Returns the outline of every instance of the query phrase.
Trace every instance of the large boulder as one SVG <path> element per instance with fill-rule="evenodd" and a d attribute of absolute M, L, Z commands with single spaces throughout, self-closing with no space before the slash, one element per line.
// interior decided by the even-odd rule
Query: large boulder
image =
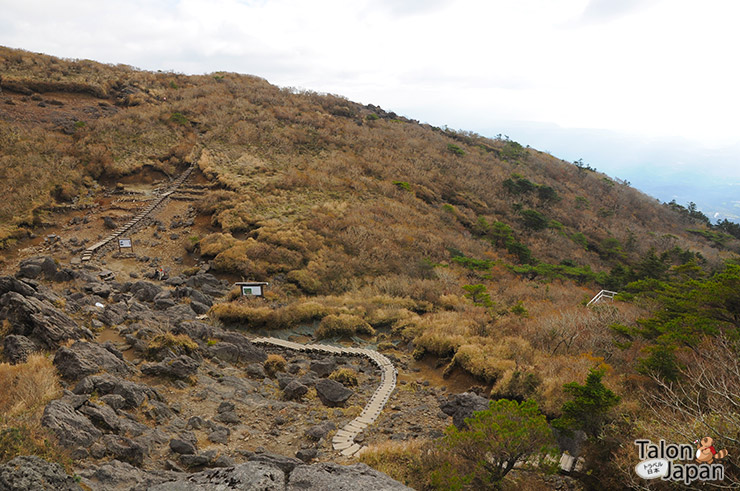
<path fill-rule="evenodd" d="M 38 256 L 25 259 L 19 264 L 19 270 L 16 274 L 17 277 L 22 278 L 29 278 L 34 279 L 42 276 L 48 279 L 54 279 L 57 272 L 57 265 L 53 258 L 49 256 Z"/>
<path fill-rule="evenodd" d="M 315 360 L 311 362 L 309 367 L 311 371 L 315 372 L 319 377 L 326 377 L 332 373 L 336 368 L 336 362 L 334 358 L 326 358 L 328 359 Z"/>
<path fill-rule="evenodd" d="M 49 302 L 32 297 L 25 297 L 13 290 L 0 297 L 0 319 L 8 319 L 13 326 L 11 334 L 23 335 L 41 343 L 45 348 L 54 349 L 62 342 L 68 339 L 79 339 L 83 337 L 93 338 L 92 334 L 88 329 L 80 327 L 68 316 Z"/>
<path fill-rule="evenodd" d="M 89 419 L 82 414 L 75 410 L 74 406 L 66 402 L 59 400 L 51 401 L 46 407 L 41 420 L 42 426 L 49 428 L 55 433 L 61 445 L 67 447 L 88 447 L 102 436 L 102 432 L 91 423 Z"/>
<path fill-rule="evenodd" d="M 153 283 L 144 281 L 138 281 L 130 285 L 129 290 L 138 301 L 151 302 L 163 289 L 162 287 Z"/>
<path fill-rule="evenodd" d="M 38 348 L 35 343 L 25 336 L 19 335 L 7 335 L 3 342 L 3 352 L 7 360 L 12 364 L 22 363 L 26 361 L 29 355 L 38 350 Z"/>
<path fill-rule="evenodd" d="M 296 380 L 292 380 L 287 384 L 283 390 L 284 396 L 289 400 L 294 400 L 299 399 L 308 392 L 308 387 L 307 387 Z"/>
<path fill-rule="evenodd" d="M 20 279 L 10 276 L 0 276 L 0 296 L 11 291 L 18 293 L 25 297 L 33 296 L 36 292 L 36 289 L 28 283 Z"/>
<path fill-rule="evenodd" d="M 453 424 L 460 430 L 468 428 L 464 420 L 473 416 L 473 412 L 487 410 L 489 406 L 489 400 L 471 392 L 465 392 L 465 393 L 453 395 L 447 400 L 440 404 L 440 409 L 446 414 L 453 417 Z"/>
<path fill-rule="evenodd" d="M 365 490 L 384 491 L 407 491 L 411 489 L 383 473 L 373 469 L 362 463 L 345 466 L 334 463 L 317 463 L 310 465 L 302 465 L 297 467 L 291 472 L 287 490 L 296 491 L 350 490 L 355 491 Z"/>
<path fill-rule="evenodd" d="M 124 376 L 130 374 L 132 370 L 127 362 L 97 343 L 91 343 L 78 341 L 68 348 L 63 347 L 58 350 L 54 358 L 54 364 L 63 377 L 70 380 L 76 380 L 101 371 L 105 371 L 115 375 Z"/>
<path fill-rule="evenodd" d="M 145 364 L 141 368 L 142 373 L 152 376 L 157 376 L 178 379 L 186 379 L 196 374 L 199 364 L 196 360 L 185 355 L 172 358 L 172 357 L 165 358 L 162 362 Z"/>
<path fill-rule="evenodd" d="M 318 395 L 323 404 L 330 407 L 334 407 L 343 406 L 346 401 L 353 395 L 353 391 L 349 390 L 340 383 L 330 379 L 321 379 L 316 383 L 315 387 Z"/>
<path fill-rule="evenodd" d="M 49 462 L 36 456 L 19 456 L 0 466 L 0 488 L 4 491 L 31 491 L 44 490 L 67 491 L 78 491 L 82 489 L 75 481 L 73 477 L 68 475 L 59 464 Z"/>

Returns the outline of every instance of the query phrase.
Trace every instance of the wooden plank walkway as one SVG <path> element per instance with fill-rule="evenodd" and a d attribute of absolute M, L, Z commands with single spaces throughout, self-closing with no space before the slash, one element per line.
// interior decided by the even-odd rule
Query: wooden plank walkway
<path fill-rule="evenodd" d="M 91 260 L 94 254 L 112 242 L 128 232 L 132 232 L 144 220 L 157 210 L 183 183 L 190 175 L 195 168 L 193 165 L 183 172 L 170 186 L 167 191 L 158 196 L 152 203 L 127 223 L 119 228 L 109 236 L 87 248 L 82 252 L 81 261 L 84 262 Z"/>
<path fill-rule="evenodd" d="M 359 416 L 354 419 L 337 431 L 332 440 L 333 448 L 346 457 L 358 455 L 366 448 L 354 442 L 354 438 L 369 426 L 374 423 L 381 413 L 396 385 L 397 371 L 388 358 L 376 351 L 362 348 L 347 348 L 316 344 L 302 344 L 271 337 L 261 337 L 251 340 L 256 344 L 266 344 L 306 352 L 320 352 L 338 355 L 365 356 L 381 370 L 381 382 Z"/>

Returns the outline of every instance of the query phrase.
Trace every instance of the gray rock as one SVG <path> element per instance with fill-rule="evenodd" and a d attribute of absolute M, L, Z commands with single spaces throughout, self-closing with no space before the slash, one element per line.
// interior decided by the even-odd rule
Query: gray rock
<path fill-rule="evenodd" d="M 28 283 L 20 279 L 9 276 L 0 276 L 0 296 L 12 291 L 18 293 L 24 297 L 28 297 L 32 296 L 36 293 L 36 289 Z"/>
<path fill-rule="evenodd" d="M 231 489 L 240 490 L 285 491 L 286 479 L 284 472 L 272 465 L 258 462 L 248 462 L 231 467 L 220 469 L 212 469 L 188 475 L 183 476 L 177 480 L 152 486 L 147 491 L 186 491 L 227 490 Z"/>
<path fill-rule="evenodd" d="M 305 433 L 305 434 L 309 439 L 318 441 L 319 440 L 326 437 L 329 432 L 336 429 L 336 425 L 330 421 L 323 422 L 324 423 L 310 427 Z"/>
<path fill-rule="evenodd" d="M 316 373 L 320 377 L 326 377 L 332 373 L 336 368 L 336 361 L 332 358 L 327 358 L 329 359 L 315 360 L 310 363 L 310 370 Z"/>
<path fill-rule="evenodd" d="M 91 444 L 102 436 L 102 432 L 98 429 L 83 415 L 75 410 L 73 406 L 60 400 L 56 400 L 49 403 L 45 409 L 41 421 L 42 426 L 49 428 L 54 432 L 62 446 L 69 447 L 81 446 L 82 447 L 89 447 Z"/>
<path fill-rule="evenodd" d="M 54 279 L 57 271 L 57 265 L 53 258 L 49 256 L 39 256 L 22 260 L 19 266 L 19 270 L 16 276 L 20 278 L 30 278 L 34 279 L 43 276 L 48 279 Z"/>
<path fill-rule="evenodd" d="M 45 348 L 54 349 L 62 342 L 69 339 L 79 339 L 83 337 L 93 338 L 92 332 L 84 328 L 79 328 L 72 319 L 48 302 L 31 297 L 25 297 L 16 292 L 12 291 L 0 296 L 0 319 L 8 319 L 13 326 L 10 334 L 17 334 L 26 336 L 41 343 Z"/>
<path fill-rule="evenodd" d="M 190 306 L 186 304 L 178 304 L 173 306 L 166 309 L 165 312 L 166 316 L 174 323 L 178 323 L 181 322 L 195 319 L 196 314 Z"/>
<path fill-rule="evenodd" d="M 131 284 L 128 290 L 132 293 L 137 300 L 144 302 L 151 302 L 158 294 L 162 292 L 162 287 L 153 283 L 145 281 L 138 281 L 132 284 Z"/>
<path fill-rule="evenodd" d="M 117 325 L 123 323 L 128 309 L 127 305 L 123 302 L 118 302 L 118 303 L 106 305 L 102 313 L 98 314 L 98 319 L 106 324 L 106 325 L 111 326 Z"/>
<path fill-rule="evenodd" d="M 285 397 L 290 400 L 294 400 L 299 399 L 308 392 L 308 387 L 307 387 L 296 380 L 292 380 L 283 390 Z"/>
<path fill-rule="evenodd" d="M 258 379 L 265 379 L 266 375 L 262 364 L 257 363 L 253 363 L 246 366 L 245 371 L 247 375 L 251 378 Z"/>
<path fill-rule="evenodd" d="M 314 459 L 318 455 L 318 450 L 314 448 L 310 448 L 306 449 L 301 449 L 296 452 L 296 457 L 303 461 L 307 463 Z"/>
<path fill-rule="evenodd" d="M 304 463 L 300 460 L 295 458 L 264 452 L 262 453 L 257 453 L 249 457 L 249 462 L 260 462 L 272 464 L 277 467 L 286 474 L 290 474 L 297 466 Z"/>
<path fill-rule="evenodd" d="M 88 418 L 90 422 L 103 431 L 112 432 L 118 432 L 120 428 L 120 424 L 116 413 L 110 406 L 100 406 L 88 402 L 79 407 L 77 410 Z"/>
<path fill-rule="evenodd" d="M 207 340 L 216 337 L 216 331 L 218 330 L 211 325 L 200 321 L 182 321 L 172 330 L 173 334 L 185 334 L 195 340 Z"/>
<path fill-rule="evenodd" d="M 302 465 L 293 469 L 286 490 L 317 491 L 321 490 L 354 491 L 364 490 L 383 491 L 407 490 L 411 489 L 396 481 L 384 474 L 371 468 L 365 464 L 358 464 L 343 466 L 333 463 L 318 463 L 309 465 Z"/>
<path fill-rule="evenodd" d="M 65 379 L 76 380 L 101 371 L 106 371 L 112 374 L 122 376 L 129 375 L 132 371 L 127 362 L 121 359 L 99 344 L 78 341 L 68 348 L 63 347 L 58 350 L 54 358 L 54 364 Z"/>
<path fill-rule="evenodd" d="M 147 453 L 146 449 L 140 444 L 126 437 L 114 435 L 105 435 L 103 439 L 107 452 L 115 458 L 122 461 L 127 462 L 136 466 L 141 466 Z"/>
<path fill-rule="evenodd" d="M 142 373 L 153 376 L 158 376 L 179 379 L 186 379 L 196 374 L 200 364 L 195 360 L 185 355 L 182 355 L 174 358 L 165 358 L 162 362 L 153 364 L 146 364 L 141 367 Z"/>
<path fill-rule="evenodd" d="M 25 336 L 19 335 L 7 335 L 3 342 L 3 352 L 7 360 L 12 364 L 22 363 L 26 361 L 29 355 L 38 350 L 38 347 L 30 339 Z"/>
<path fill-rule="evenodd" d="M 473 416 L 474 412 L 488 409 L 489 405 L 488 399 L 482 397 L 472 392 L 466 392 L 461 394 L 457 394 L 452 396 L 444 402 L 440 404 L 440 409 L 446 414 L 453 417 L 453 424 L 460 430 L 468 428 L 464 420 Z"/>
<path fill-rule="evenodd" d="M 316 384 L 316 390 L 319 397 L 323 404 L 329 407 L 336 407 L 343 406 L 344 404 L 354 393 L 353 391 L 346 388 L 340 383 L 330 379 L 321 379 Z"/>
<path fill-rule="evenodd" d="M 115 222 L 112 217 L 108 216 L 104 216 L 103 219 L 103 223 L 105 227 L 111 230 L 118 228 Z"/>
<path fill-rule="evenodd" d="M 143 490 L 166 481 L 174 480 L 182 476 L 182 474 L 168 471 L 145 471 L 129 464 L 118 460 L 112 460 L 103 463 L 98 466 L 90 465 L 76 471 L 82 478 L 82 482 L 88 489 L 99 490 Z"/>
<path fill-rule="evenodd" d="M 153 400 L 161 399 L 154 389 L 146 385 L 139 384 L 113 376 L 109 374 L 103 374 L 101 375 L 92 375 L 85 378 L 79 382 L 73 391 L 76 394 L 91 394 L 95 392 L 99 395 L 115 394 L 122 397 L 125 400 L 123 408 L 134 408 L 139 406 L 148 399 Z"/>
<path fill-rule="evenodd" d="M 172 451 L 178 454 L 195 454 L 197 450 L 195 446 L 190 442 L 178 439 L 173 439 L 169 441 L 169 446 Z"/>
<path fill-rule="evenodd" d="M 230 431 L 227 427 L 221 426 L 216 426 L 208 435 L 208 440 L 214 443 L 224 444 L 228 443 L 228 439 L 230 435 Z"/>
<path fill-rule="evenodd" d="M 63 468 L 58 464 L 49 462 L 36 456 L 19 456 L 0 466 L 0 488 L 4 491 L 35 491 L 39 490 L 74 491 L 82 489 L 71 476 L 67 475 Z"/>

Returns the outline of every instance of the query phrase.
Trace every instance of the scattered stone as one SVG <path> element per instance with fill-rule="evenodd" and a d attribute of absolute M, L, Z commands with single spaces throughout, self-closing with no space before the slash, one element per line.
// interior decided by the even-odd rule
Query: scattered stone
<path fill-rule="evenodd" d="M 314 459 L 318 455 L 318 450 L 314 448 L 310 448 L 306 449 L 301 449 L 296 452 L 296 457 L 304 462 L 308 463 Z"/>
<path fill-rule="evenodd" d="M 107 452 L 115 458 L 136 466 L 141 466 L 147 453 L 146 449 L 140 444 L 126 437 L 113 435 L 104 435 L 103 442 L 106 446 Z"/>
<path fill-rule="evenodd" d="M 197 449 L 192 443 L 183 440 L 177 439 L 173 439 L 169 441 L 169 446 L 172 451 L 178 454 L 189 455 L 195 454 Z"/>
<path fill-rule="evenodd" d="M 327 358 L 329 359 L 315 360 L 310 363 L 310 370 L 316 373 L 320 377 L 326 377 L 332 373 L 336 368 L 336 361 L 332 358 Z"/>
<path fill-rule="evenodd" d="M 266 375 L 262 364 L 257 363 L 253 363 L 246 366 L 245 371 L 247 375 L 251 378 L 256 379 L 265 379 Z"/>
<path fill-rule="evenodd" d="M 299 399 L 308 392 L 308 387 L 307 387 L 296 380 L 292 380 L 283 390 L 285 397 L 289 400 L 294 400 Z"/>
<path fill-rule="evenodd" d="M 286 487 L 286 478 L 284 473 L 276 467 L 267 463 L 253 462 L 248 462 L 231 467 L 209 470 L 193 474 L 181 476 L 179 479 L 149 487 L 148 491 L 191 491 L 211 489 L 216 490 L 237 489 L 271 491 L 284 491 Z"/>
<path fill-rule="evenodd" d="M 330 379 L 321 379 L 316 384 L 316 390 L 319 397 L 323 404 L 329 407 L 336 407 L 343 406 L 346 401 L 353 395 L 353 391 L 346 388 L 340 383 Z"/>
<path fill-rule="evenodd" d="M 324 423 L 310 427 L 304 434 L 309 438 L 317 441 L 326 437 L 329 432 L 336 429 L 336 425 L 330 421 L 323 422 Z"/>

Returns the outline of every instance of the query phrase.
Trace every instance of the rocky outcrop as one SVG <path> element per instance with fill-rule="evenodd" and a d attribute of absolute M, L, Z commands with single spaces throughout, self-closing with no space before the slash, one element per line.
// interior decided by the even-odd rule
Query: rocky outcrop
<path fill-rule="evenodd" d="M 116 404 L 120 404 L 122 408 L 134 408 L 139 406 L 148 399 L 153 400 L 159 400 L 160 398 L 156 391 L 151 387 L 126 380 L 107 374 L 100 375 L 92 375 L 85 378 L 78 383 L 73 392 L 79 395 L 96 393 L 101 397 L 109 395 L 119 396 L 122 400 L 114 399 Z"/>
<path fill-rule="evenodd" d="M 59 464 L 49 462 L 36 456 L 18 456 L 0 467 L 0 488 L 4 491 L 31 491 L 44 490 L 67 491 L 78 491 L 82 489 L 75 481 L 73 477 L 69 476 Z"/>
<path fill-rule="evenodd" d="M 59 400 L 55 400 L 48 404 L 45 409 L 41 421 L 42 425 L 50 429 L 54 432 L 62 446 L 73 448 L 76 447 L 88 447 L 102 436 L 102 432 L 91 423 L 85 416 L 78 412 L 72 404 Z"/>
<path fill-rule="evenodd" d="M 278 468 L 269 464 L 258 462 L 247 462 L 230 468 L 209 470 L 189 475 L 183 475 L 180 479 L 160 484 L 150 487 L 148 491 L 196 491 L 228 489 L 260 490 L 269 491 L 284 491 L 286 487 L 285 474 Z"/>
<path fill-rule="evenodd" d="M 172 358 L 167 358 L 159 363 L 144 364 L 141 368 L 141 372 L 147 375 L 164 377 L 176 379 L 187 379 L 195 374 L 200 364 L 195 360 L 185 355 Z"/>
<path fill-rule="evenodd" d="M 121 359 L 109 350 L 98 344 L 78 341 L 68 348 L 63 347 L 58 350 L 54 358 L 54 364 L 65 379 L 76 380 L 101 371 L 105 371 L 118 376 L 125 376 L 133 372 L 127 362 Z"/>
<path fill-rule="evenodd" d="M 387 475 L 373 469 L 362 463 L 346 466 L 339 465 L 334 463 L 319 463 L 310 465 L 297 466 L 290 475 L 287 490 L 315 491 L 332 490 L 372 490 L 381 491 L 408 490 L 412 489 L 394 480 Z"/>
<path fill-rule="evenodd" d="M 453 424 L 460 430 L 467 428 L 465 419 L 472 417 L 474 412 L 488 409 L 489 405 L 488 399 L 482 397 L 472 392 L 466 392 L 461 394 L 456 394 L 440 404 L 440 409 L 446 414 L 453 417 Z"/>
<path fill-rule="evenodd" d="M 26 361 L 29 355 L 38 350 L 38 346 L 25 336 L 17 335 L 7 335 L 3 342 L 3 352 L 8 362 L 12 364 L 22 363 Z"/>
<path fill-rule="evenodd" d="M 83 337 L 92 338 L 92 334 L 88 329 L 80 327 L 68 316 L 49 302 L 32 297 L 25 297 L 16 291 L 9 291 L 0 298 L 0 319 L 6 319 L 10 321 L 13 327 L 11 333 L 25 336 L 39 343 L 45 348 L 54 349 L 62 342 L 69 339 L 79 339 Z"/>
<path fill-rule="evenodd" d="M 330 379 L 321 379 L 316 383 L 315 387 L 318 395 L 323 404 L 330 407 L 334 407 L 343 406 L 346 401 L 353 395 L 353 391 L 349 390 L 340 383 Z"/>

